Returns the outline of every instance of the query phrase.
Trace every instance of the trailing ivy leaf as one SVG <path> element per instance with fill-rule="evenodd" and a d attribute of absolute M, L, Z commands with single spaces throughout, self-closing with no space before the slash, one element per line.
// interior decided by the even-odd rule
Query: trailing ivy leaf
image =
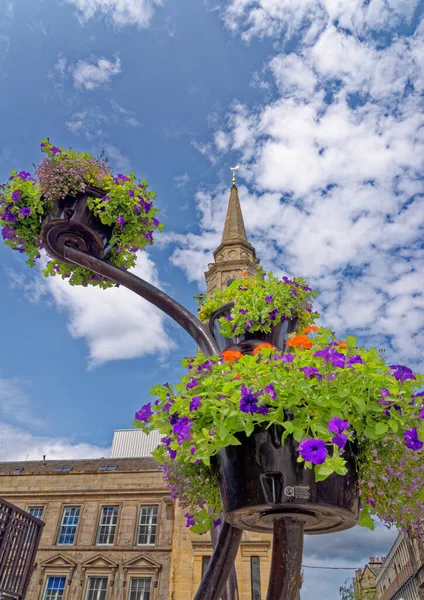
<path fill-rule="evenodd" d="M 359 525 L 363 527 L 369 528 L 370 530 L 374 530 L 375 526 L 374 522 L 371 517 L 369 511 L 365 510 L 367 509 L 362 509 L 359 516 Z"/>

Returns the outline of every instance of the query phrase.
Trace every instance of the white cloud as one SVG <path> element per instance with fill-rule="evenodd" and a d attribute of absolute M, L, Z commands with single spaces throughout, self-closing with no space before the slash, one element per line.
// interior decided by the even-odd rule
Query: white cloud
<path fill-rule="evenodd" d="M 130 163 L 128 158 L 122 154 L 122 152 L 115 146 L 110 143 L 106 144 L 104 149 L 108 157 L 109 157 L 119 170 L 128 172 L 130 169 Z"/>
<path fill-rule="evenodd" d="M 173 177 L 173 179 L 175 187 L 180 189 L 183 188 L 189 183 L 190 179 L 189 175 L 185 172 L 184 174 L 176 176 Z"/>
<path fill-rule="evenodd" d="M 59 277 L 51 277 L 45 280 L 57 306 L 65 310 L 69 314 L 68 328 L 73 338 L 84 338 L 89 348 L 89 366 L 94 367 L 112 360 L 127 359 L 148 355 L 163 354 L 169 352 L 173 347 L 173 343 L 166 333 L 164 325 L 164 315 L 152 305 L 129 290 L 123 287 L 104 290 L 89 287 L 71 286 Z M 146 252 L 139 252 L 137 265 L 133 272 L 156 286 L 160 285 L 155 265 Z"/>
<path fill-rule="evenodd" d="M 41 426 L 45 423 L 33 415 L 31 411 L 31 404 L 30 399 L 24 389 L 26 383 L 18 379 L 12 379 L 0 378 L 0 419 L 6 419 L 14 423 L 25 423 L 30 422 L 36 427 Z"/>
<path fill-rule="evenodd" d="M 66 438 L 52 438 L 37 436 L 25 430 L 0 422 L 0 461 L 42 460 L 45 454 L 47 460 L 62 459 L 80 459 L 104 457 L 108 457 L 110 453 L 110 448 L 98 446 L 86 443 L 78 443 Z"/>
<path fill-rule="evenodd" d="M 79 17 L 83 23 L 98 15 L 104 16 L 109 21 L 113 24 L 119 27 L 129 25 L 134 25 L 140 28 L 144 28 L 149 26 L 154 14 L 155 6 L 162 6 L 162 0 L 67 0 L 68 3 L 72 4 L 77 8 Z"/>
<path fill-rule="evenodd" d="M 77 62 L 76 66 L 72 68 L 72 76 L 75 88 L 82 88 L 89 91 L 92 91 L 109 82 L 113 76 L 119 74 L 121 71 L 121 63 L 119 57 L 116 57 L 115 62 L 102 57 L 101 58 L 93 57 L 89 60 L 81 60 Z"/>

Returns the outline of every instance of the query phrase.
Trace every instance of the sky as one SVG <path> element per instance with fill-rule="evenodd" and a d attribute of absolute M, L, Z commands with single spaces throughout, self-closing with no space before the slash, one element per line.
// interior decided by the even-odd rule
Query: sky
<path fill-rule="evenodd" d="M 104 150 L 117 172 L 133 171 L 155 191 L 165 228 L 153 247 L 139 256 L 136 273 L 154 283 L 195 312 L 194 293 L 205 288 L 203 275 L 221 238 L 231 179 L 230 167 L 239 163 L 238 188 L 248 236 L 265 268 L 277 274 L 304 277 L 320 292 L 317 302 L 322 324 L 384 349 L 388 359 L 424 371 L 424 282 L 423 199 L 424 127 L 423 110 L 424 66 L 424 1 L 417 0 L 113 0 L 0 0 L 0 179 L 5 182 L 11 169 L 32 171 L 41 158 L 39 143 L 46 136 L 56 145 L 99 154 Z M 174 381 L 181 372 L 179 360 L 195 351 L 187 335 L 150 305 L 124 289 L 99 290 L 73 287 L 56 278 L 45 279 L 36 268 L 30 270 L 21 256 L 0 245 L 0 309 L 2 316 L 0 356 L 0 460 L 108 456 L 114 428 L 131 428 L 134 411 L 149 400 L 150 385 Z M 343 533 L 305 539 L 305 565 L 353 567 L 363 565 L 369 555 L 386 555 L 396 534 L 379 525 L 373 534 L 359 528 Z M 338 599 L 338 588 L 354 571 L 306 569 L 301 600 Z"/>

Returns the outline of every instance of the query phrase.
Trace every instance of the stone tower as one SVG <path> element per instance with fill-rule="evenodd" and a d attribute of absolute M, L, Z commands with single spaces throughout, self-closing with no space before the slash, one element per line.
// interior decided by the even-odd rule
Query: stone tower
<path fill-rule="evenodd" d="M 256 256 L 255 248 L 248 242 L 236 184 L 235 177 L 233 178 L 223 234 L 221 242 L 217 249 L 214 252 L 214 256 L 215 262 L 208 265 L 208 270 L 205 274 L 208 296 L 217 289 L 223 290 L 233 281 L 242 277 L 242 272 L 247 271 L 250 277 L 256 273 L 256 265 L 260 263 Z"/>

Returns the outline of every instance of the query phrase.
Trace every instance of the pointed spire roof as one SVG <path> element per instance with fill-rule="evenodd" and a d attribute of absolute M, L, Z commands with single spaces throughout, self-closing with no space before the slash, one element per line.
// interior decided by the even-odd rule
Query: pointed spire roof
<path fill-rule="evenodd" d="M 242 241 L 247 242 L 246 232 L 242 213 L 239 199 L 237 186 L 233 183 L 231 187 L 230 196 L 221 244 L 237 241 Z"/>

